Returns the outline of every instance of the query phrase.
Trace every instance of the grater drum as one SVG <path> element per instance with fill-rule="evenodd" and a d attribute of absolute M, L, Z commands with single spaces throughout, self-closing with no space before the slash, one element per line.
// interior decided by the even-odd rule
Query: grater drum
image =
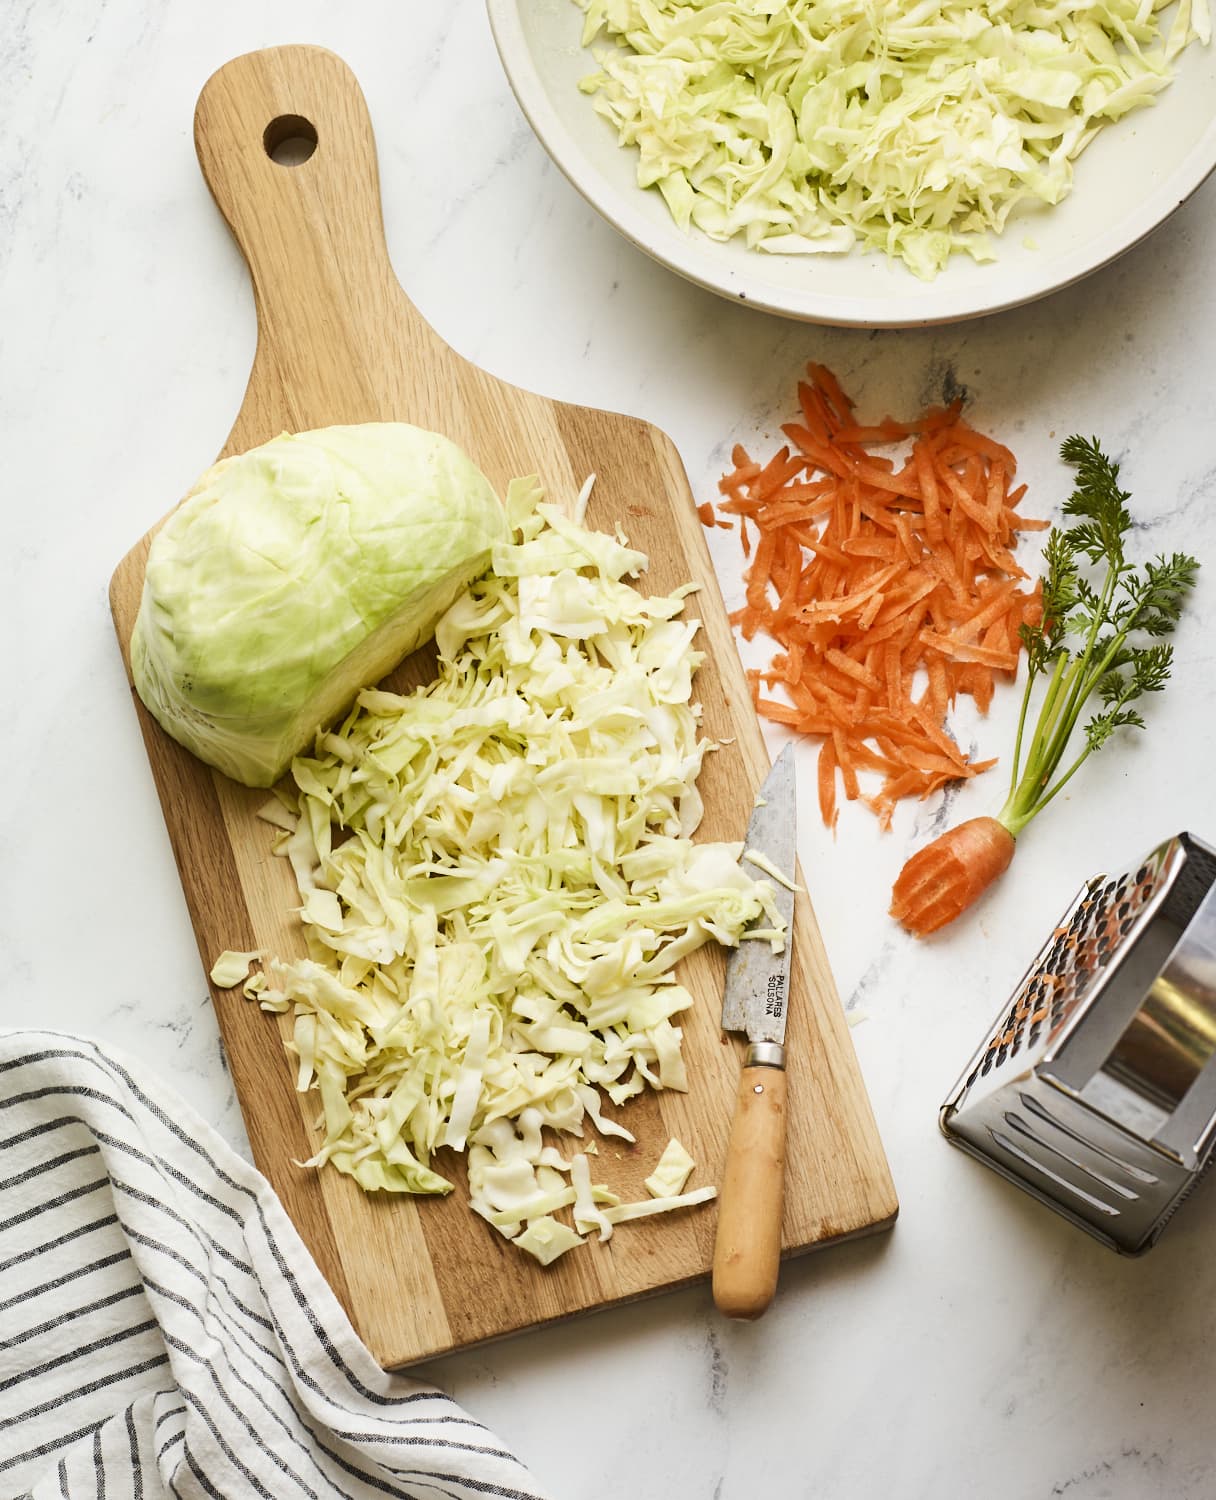
<path fill-rule="evenodd" d="M 1129 1255 L 1149 1249 L 1211 1159 L 1216 1143 L 1216 852 L 1188 833 L 1180 833 L 1126 872 L 1089 880 L 1037 955 L 940 1111 L 940 1126 L 948 1138 L 1110 1246 Z"/>

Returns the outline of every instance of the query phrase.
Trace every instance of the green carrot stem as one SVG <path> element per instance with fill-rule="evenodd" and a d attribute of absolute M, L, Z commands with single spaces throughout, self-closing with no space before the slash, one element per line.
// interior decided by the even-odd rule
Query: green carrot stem
<path fill-rule="evenodd" d="M 1027 680 L 1022 698 L 1012 759 L 1012 769 L 1010 783 L 1010 794 L 1015 789 L 1018 782 L 1024 729 L 1027 717 L 1030 698 L 1035 680 L 1038 674 L 1035 668 L 1031 667 L 1028 671 Z"/>
<path fill-rule="evenodd" d="M 1080 710 L 1096 679 L 1087 677 L 1087 671 L 1102 624 L 1107 617 L 1114 590 L 1120 576 L 1120 569 L 1112 564 L 1108 571 L 1099 605 L 1087 634 L 1083 653 L 1070 671 L 1070 688 L 1065 708 L 1052 737 L 1045 761 L 1047 779 L 1053 773 L 1063 755 Z M 1103 661 L 1110 661 L 1109 653 Z"/>
<path fill-rule="evenodd" d="M 1048 778 L 1053 773 L 1064 753 L 1067 743 L 1085 702 L 1106 673 L 1117 654 L 1122 649 L 1142 610 L 1138 607 L 1114 637 L 1106 652 L 1096 666 L 1086 674 L 1084 668 L 1093 648 L 1093 642 L 1088 646 L 1085 656 L 1077 665 L 1078 677 L 1072 692 L 1068 717 L 1060 723 L 1044 761 L 1049 761 Z M 1127 700 L 1121 696 L 1117 707 L 1121 707 Z"/>
<path fill-rule="evenodd" d="M 1073 660 L 1061 680 L 1061 690 L 1053 704 L 1051 715 L 1042 723 L 1042 736 L 1037 745 L 1033 776 L 1028 775 L 1024 780 L 1034 796 L 1044 788 L 1062 757 L 1075 722 L 1080 702 L 1077 692 L 1083 668 L 1083 660 Z"/>
<path fill-rule="evenodd" d="M 1068 769 L 1056 782 L 1054 786 L 1037 803 L 1030 811 L 1027 820 L 1042 811 L 1066 784 L 1089 756 L 1092 752 L 1092 747 L 1088 744 Z"/>
<path fill-rule="evenodd" d="M 1061 652 L 1057 659 L 1040 709 L 1021 781 L 1015 784 L 1013 791 L 1023 782 L 1036 776 L 1042 759 L 1043 745 L 1053 726 L 1062 701 L 1061 689 L 1069 659 L 1067 652 Z"/>
<path fill-rule="evenodd" d="M 998 819 L 1016 834 L 1033 816 L 1064 751 L 1076 719 L 1067 717 L 1068 705 L 1075 700 L 1075 684 L 1083 663 L 1070 660 L 1066 652 L 1057 659 L 1052 680 L 1040 711 L 1036 731 L 1022 777 L 1012 790 Z"/>

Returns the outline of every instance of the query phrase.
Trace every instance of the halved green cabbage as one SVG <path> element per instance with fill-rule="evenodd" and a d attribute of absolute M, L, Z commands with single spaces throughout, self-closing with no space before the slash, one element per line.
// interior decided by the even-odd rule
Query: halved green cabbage
<path fill-rule="evenodd" d="M 992 260 L 989 234 L 1001 232 L 1011 210 L 1023 200 L 1055 205 L 1072 188 L 1073 162 L 1101 126 L 1148 102 L 1171 80 L 1174 58 L 1193 39 L 1210 41 L 1209 0 L 1181 0 L 1167 36 L 1157 18 L 1170 0 L 916 0 L 576 0 L 586 12 L 583 41 L 620 44 L 596 51 L 600 68 L 580 83 L 626 145 L 638 147 L 637 183 L 660 190 L 676 222 L 723 241 L 742 234 L 748 247 L 781 254 L 842 253 L 858 242 L 900 258 L 921 278 L 933 278 L 954 250 Z"/>
<path fill-rule="evenodd" d="M 374 423 L 283 435 L 209 469 L 153 539 L 131 646 L 132 675 L 141 699 L 167 732 L 206 762 L 248 786 L 269 787 L 322 726 L 348 707 L 358 689 L 380 678 L 431 634 L 437 619 L 507 533 L 503 509 L 488 481 L 460 449 L 438 434 L 400 423 Z"/>

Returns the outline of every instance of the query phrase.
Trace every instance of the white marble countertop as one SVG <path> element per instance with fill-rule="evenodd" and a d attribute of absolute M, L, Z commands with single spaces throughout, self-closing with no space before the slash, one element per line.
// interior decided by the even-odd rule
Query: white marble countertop
<path fill-rule="evenodd" d="M 1216 451 L 1210 390 L 1216 369 L 1216 183 L 1134 253 L 1088 282 L 1022 311 L 948 329 L 866 334 L 795 325 L 728 304 L 680 282 L 621 241 L 576 195 L 535 144 L 502 77 L 481 6 L 223 0 L 205 9 L 130 0 L 0 9 L 0 419 L 6 545 L 0 548 L 1 662 L 11 717 L 0 806 L 0 1022 L 81 1030 L 121 1046 L 175 1086 L 242 1150 L 248 1150 L 110 624 L 105 590 L 114 563 L 214 457 L 239 403 L 254 345 L 253 307 L 244 268 L 199 176 L 190 134 L 194 99 L 210 71 L 237 53 L 286 41 L 320 42 L 343 54 L 362 82 L 377 131 L 389 245 L 402 284 L 443 337 L 495 374 L 555 396 L 646 416 L 675 438 L 699 498 L 710 499 L 731 441 L 770 441 L 808 358 L 830 363 L 869 414 L 911 411 L 949 386 L 967 389 L 974 422 L 1013 445 L 1041 514 L 1060 502 L 1067 478 L 1054 457 L 1063 434 L 1092 432 L 1123 457 L 1145 551 L 1187 546 L 1216 569 Z M 758 1326 L 726 1325 L 697 1288 L 439 1362 L 430 1372 L 515 1447 L 561 1500 L 660 1496 L 1043 1500 L 1179 1500 L 1216 1494 L 1216 1454 L 1205 1414 L 1216 1377 L 1216 1193 L 1202 1188 L 1148 1258 L 1123 1261 L 943 1143 L 936 1108 L 1031 955 L 1085 876 L 1124 865 L 1179 829 L 1216 839 L 1212 581 L 1206 578 L 1178 643 L 1174 687 L 1149 709 L 1152 732 L 1098 759 L 1031 833 L 1001 889 L 949 938 L 918 947 L 884 916 L 892 876 L 939 809 L 912 809 L 883 837 L 866 811 L 845 806 L 836 839 L 805 817 L 800 850 L 843 999 L 869 1013 L 853 1034 L 902 1201 L 895 1231 L 787 1265 L 776 1306 Z M 984 746 L 1007 747 L 1016 704 L 1005 693 L 981 731 Z M 992 810 L 1000 795 L 989 777 L 956 794 L 951 813 Z M 728 599 L 739 591 L 734 539 L 719 533 L 716 555 Z M 813 748 L 799 762 L 811 805 Z"/>

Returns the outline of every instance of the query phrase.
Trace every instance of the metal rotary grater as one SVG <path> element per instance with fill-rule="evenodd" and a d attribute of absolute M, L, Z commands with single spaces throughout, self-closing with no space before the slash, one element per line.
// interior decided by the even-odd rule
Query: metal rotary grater
<path fill-rule="evenodd" d="M 1040 951 L 940 1111 L 940 1125 L 948 1138 L 1113 1248 L 1132 1255 L 1148 1249 L 1211 1160 L 1216 1143 L 1216 850 L 1182 832 L 1125 873 L 1088 882 Z"/>

